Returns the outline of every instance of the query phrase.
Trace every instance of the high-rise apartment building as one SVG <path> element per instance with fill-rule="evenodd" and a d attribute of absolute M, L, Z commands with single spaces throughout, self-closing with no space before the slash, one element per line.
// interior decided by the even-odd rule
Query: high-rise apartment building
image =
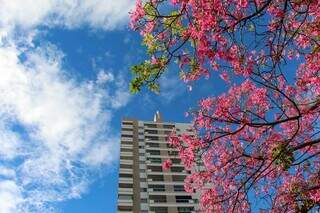
<path fill-rule="evenodd" d="M 172 149 L 166 141 L 167 137 L 174 128 L 178 134 L 184 133 L 193 134 L 190 124 L 180 123 L 174 123 L 162 122 L 159 112 L 154 115 L 154 121 L 143 121 L 132 119 L 123 119 L 122 123 L 121 138 L 119 179 L 118 196 L 118 213 L 191 213 L 195 212 L 197 203 L 197 196 L 184 192 L 184 180 L 188 172 L 184 170 L 183 166 L 176 150 Z M 167 171 L 162 171 L 162 162 L 167 159 L 171 159 L 173 164 L 171 168 Z"/>

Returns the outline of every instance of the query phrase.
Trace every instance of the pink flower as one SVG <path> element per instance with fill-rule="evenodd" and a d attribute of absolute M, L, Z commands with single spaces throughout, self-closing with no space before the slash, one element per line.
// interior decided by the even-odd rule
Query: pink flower
<path fill-rule="evenodd" d="M 220 76 L 225 82 L 230 83 L 230 79 L 228 73 L 224 72 L 220 74 Z"/>
<path fill-rule="evenodd" d="M 138 21 L 145 15 L 145 12 L 143 7 L 142 0 L 137 0 L 136 2 L 136 6 L 134 10 L 130 12 L 130 27 L 133 29 L 135 29 L 136 26 L 135 26 Z"/>
<path fill-rule="evenodd" d="M 172 165 L 172 161 L 169 159 L 165 160 L 162 164 L 162 168 L 165 172 L 166 171 L 170 169 Z"/>
<path fill-rule="evenodd" d="M 239 0 L 239 3 L 240 7 L 244 8 L 248 7 L 248 0 Z"/>
<path fill-rule="evenodd" d="M 179 3 L 179 0 L 171 0 L 171 2 L 174 6 L 175 5 Z"/>

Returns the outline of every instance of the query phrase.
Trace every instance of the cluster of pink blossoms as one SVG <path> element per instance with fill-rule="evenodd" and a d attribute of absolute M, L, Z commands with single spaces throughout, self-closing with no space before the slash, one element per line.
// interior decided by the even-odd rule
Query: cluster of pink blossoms
<path fill-rule="evenodd" d="M 135 72 L 141 85 L 156 82 L 165 71 L 165 67 L 174 62 L 178 64 L 180 76 L 188 85 L 203 77 L 208 78 L 216 73 L 224 80 L 229 88 L 225 93 L 200 100 L 198 109 L 189 113 L 193 118 L 193 122 L 197 135 L 170 135 L 169 144 L 178 150 L 183 164 L 192 173 L 185 179 L 185 191 L 192 193 L 196 191 L 201 193 L 200 204 L 201 210 L 208 212 L 250 212 L 258 209 L 262 212 L 303 212 L 319 210 L 320 196 L 320 66 L 320 0 L 312 0 L 171 0 L 167 1 L 151 0 L 142 3 L 138 0 L 136 10 L 132 13 L 131 22 L 132 28 L 140 32 L 148 49 L 149 59 Z M 167 160 L 162 166 L 167 170 L 173 163 Z"/>

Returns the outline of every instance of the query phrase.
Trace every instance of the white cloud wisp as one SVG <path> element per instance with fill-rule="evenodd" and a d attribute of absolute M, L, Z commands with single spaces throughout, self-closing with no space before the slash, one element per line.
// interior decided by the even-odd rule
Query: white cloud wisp
<path fill-rule="evenodd" d="M 7 0 L 0 0 L 0 148 L 0 213 L 36 212 L 53 212 L 52 203 L 80 197 L 88 189 L 92 174 L 104 165 L 111 166 L 118 157 L 118 139 L 110 126 L 113 111 L 126 105 L 130 99 L 126 84 L 120 74 L 115 76 L 111 73 L 100 72 L 96 80 L 88 81 L 80 81 L 68 75 L 68 71 L 63 69 L 63 53 L 51 44 L 37 46 L 35 40 L 39 36 L 40 26 L 49 29 L 57 27 L 72 29 L 85 26 L 93 30 L 112 30 L 126 26 L 129 11 L 134 5 L 134 0 Z"/>
<path fill-rule="evenodd" d="M 135 1 L 133 0 L 74 0 L 0 0 L 1 9 L 0 10 L 0 19 L 1 27 L 17 26 L 24 29 L 29 29 L 40 25 L 49 26 L 47 27 L 62 26 L 68 28 L 75 28 L 81 25 L 86 25 L 92 28 L 107 30 L 111 30 L 126 25 L 128 17 L 128 12 L 133 8 Z"/>
<path fill-rule="evenodd" d="M 118 139 L 112 136 L 112 132 L 108 127 L 115 98 L 110 96 L 106 88 L 100 88 L 99 84 L 91 81 L 78 83 L 74 79 L 66 77 L 65 72 L 61 67 L 61 57 L 49 46 L 35 49 L 26 53 L 24 62 L 18 57 L 23 53 L 13 46 L 0 48 L 0 157 L 0 206 L 1 212 L 23 212 L 48 208 L 47 203 L 80 197 L 90 183 L 88 171 L 97 168 L 102 165 L 111 165 L 118 156 Z M 4 204 L 2 198 L 6 198 Z"/>

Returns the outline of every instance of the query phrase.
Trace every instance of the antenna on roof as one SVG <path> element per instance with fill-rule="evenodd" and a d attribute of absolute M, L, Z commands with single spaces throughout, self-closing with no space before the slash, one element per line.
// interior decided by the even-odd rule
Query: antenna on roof
<path fill-rule="evenodd" d="M 159 111 L 157 110 L 154 116 L 154 122 L 162 122 L 161 116 Z"/>

